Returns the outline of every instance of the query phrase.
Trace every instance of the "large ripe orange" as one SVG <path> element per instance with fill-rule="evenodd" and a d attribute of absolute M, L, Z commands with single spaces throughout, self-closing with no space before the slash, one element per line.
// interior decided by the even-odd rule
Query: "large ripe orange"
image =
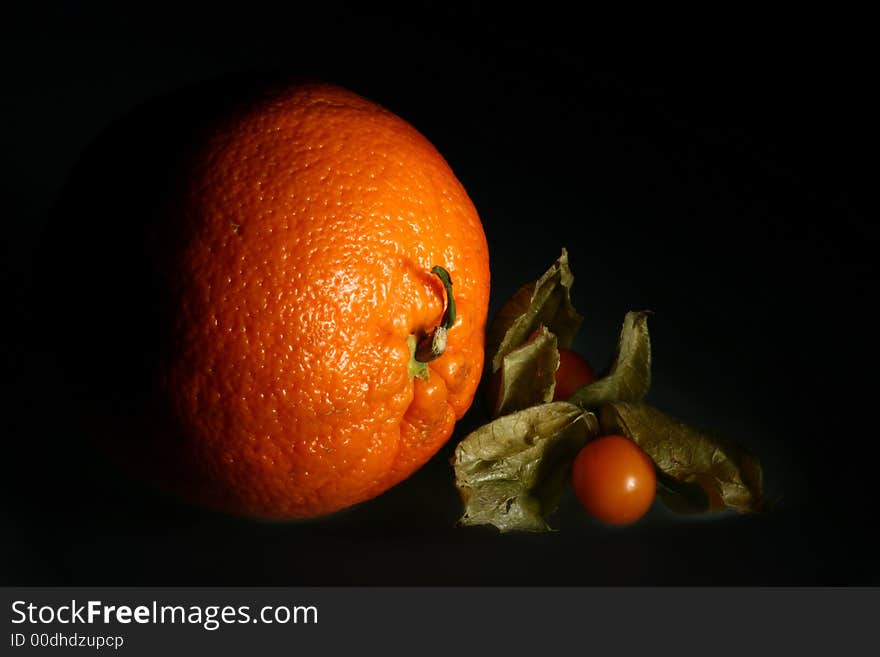
<path fill-rule="evenodd" d="M 456 421 L 470 406 L 481 375 L 489 286 L 488 250 L 480 219 L 465 191 L 440 153 L 411 125 L 373 102 L 336 86 L 312 83 L 289 86 L 250 103 L 222 124 L 199 152 L 162 232 L 152 236 L 167 285 L 165 300 L 173 317 L 172 340 L 158 364 L 160 397 L 170 411 L 177 449 L 175 468 L 193 497 L 216 508 L 259 517 L 302 518 L 326 514 L 376 496 L 415 472 L 449 439 Z M 439 264 L 451 274 L 457 314 L 444 355 L 429 363 L 427 380 L 412 377 L 409 336 L 420 336 L 439 324 L 445 305 L 444 286 L 430 270 Z M 167 441 L 157 441 L 155 449 L 166 449 Z"/>

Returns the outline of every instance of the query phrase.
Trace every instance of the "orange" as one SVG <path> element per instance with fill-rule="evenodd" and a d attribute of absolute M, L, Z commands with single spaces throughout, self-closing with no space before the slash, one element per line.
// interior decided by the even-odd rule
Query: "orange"
<path fill-rule="evenodd" d="M 449 439 L 455 423 L 470 406 L 482 372 L 484 337 L 490 281 L 487 243 L 477 211 L 445 160 L 425 137 L 399 117 L 357 94 L 329 84 L 299 83 L 250 101 L 221 123 L 197 153 L 180 196 L 169 205 L 167 227 L 152 237 L 167 287 L 162 291 L 173 318 L 172 341 L 158 365 L 160 400 L 171 412 L 174 441 L 156 440 L 153 449 L 164 450 L 175 442 L 174 466 L 191 497 L 225 511 L 267 518 L 313 518 L 374 497 L 415 472 Z M 442 355 L 429 363 L 422 379 L 411 371 L 412 345 L 440 324 L 448 299 L 435 265 L 449 271 L 457 312 Z"/>

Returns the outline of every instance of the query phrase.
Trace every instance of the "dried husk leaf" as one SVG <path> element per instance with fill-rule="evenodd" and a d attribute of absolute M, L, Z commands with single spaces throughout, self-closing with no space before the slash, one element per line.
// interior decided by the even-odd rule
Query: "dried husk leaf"
<path fill-rule="evenodd" d="M 638 402 L 645 398 L 651 383 L 651 345 L 647 322 L 649 311 L 631 311 L 626 314 L 619 338 L 617 350 L 609 373 L 604 377 L 575 391 L 568 401 L 587 409 L 595 409 L 605 404 L 617 402 Z"/>
<path fill-rule="evenodd" d="M 559 346 L 569 348 L 583 319 L 571 305 L 570 290 L 574 278 L 569 267 L 567 251 L 563 248 L 560 258 L 536 281 L 521 287 L 496 315 L 487 334 L 486 347 L 494 374 L 501 368 L 504 357 L 514 349 L 523 344 L 540 324 L 546 326 L 557 338 Z"/>
<path fill-rule="evenodd" d="M 704 489 L 697 483 L 677 480 L 657 469 L 657 494 L 666 506 L 676 512 L 686 514 L 700 513 L 708 511 L 710 506 L 709 497 Z"/>
<path fill-rule="evenodd" d="M 502 367 L 497 375 L 501 377 L 497 390 L 497 398 L 492 401 L 493 417 L 504 415 L 536 405 L 552 401 L 555 387 L 555 375 L 559 365 L 559 355 L 556 336 L 542 325 L 528 342 L 513 350 L 504 357 Z"/>
<path fill-rule="evenodd" d="M 601 407 L 599 418 L 603 434 L 622 434 L 633 440 L 651 457 L 661 474 L 660 481 L 663 498 L 673 509 L 683 512 L 717 511 L 729 508 L 741 512 L 763 511 L 762 470 L 758 459 L 736 444 L 700 432 L 646 404 L 616 403 Z M 696 487 L 703 491 L 702 497 Z"/>
<path fill-rule="evenodd" d="M 457 486 L 464 505 L 464 513 L 459 523 L 465 525 L 493 525 L 500 530 L 546 531 L 550 529 L 544 518 L 555 510 L 570 476 L 571 465 L 576 455 L 589 438 L 597 435 L 598 423 L 595 415 L 565 402 L 555 402 L 532 407 L 497 419 L 470 434 L 457 446 L 453 462 Z"/>

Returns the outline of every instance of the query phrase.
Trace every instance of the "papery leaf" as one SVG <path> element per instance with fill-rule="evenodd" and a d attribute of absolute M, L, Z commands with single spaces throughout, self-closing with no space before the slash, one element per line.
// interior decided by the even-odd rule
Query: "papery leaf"
<path fill-rule="evenodd" d="M 709 510 L 710 504 L 709 496 L 700 484 L 686 481 L 679 481 L 668 475 L 658 468 L 657 473 L 657 495 L 667 507 L 676 512 L 685 514 L 696 513 L 701 513 Z"/>
<path fill-rule="evenodd" d="M 626 314 L 619 338 L 617 350 L 608 375 L 575 391 L 568 401 L 587 409 L 597 408 L 604 404 L 618 402 L 640 402 L 649 391 L 651 380 L 651 346 L 647 323 L 649 311 L 631 311 Z"/>
<path fill-rule="evenodd" d="M 552 401 L 555 387 L 555 377 L 559 364 L 559 355 L 556 336 L 545 327 L 541 325 L 528 341 L 505 355 L 501 369 L 494 375 L 501 378 L 495 383 L 496 387 L 490 392 L 490 402 L 494 417 L 504 415 L 536 405 Z"/>
<path fill-rule="evenodd" d="M 583 319 L 573 308 L 570 298 L 570 289 L 574 279 L 568 264 L 567 250 L 563 249 L 560 258 L 536 281 L 521 287 L 496 315 L 487 333 L 486 348 L 492 367 L 492 374 L 501 368 L 504 356 L 524 343 L 540 324 L 546 326 L 557 338 L 559 346 L 569 348 Z"/>
<path fill-rule="evenodd" d="M 661 473 L 660 482 L 664 499 L 676 510 L 684 512 L 716 511 L 728 508 L 743 512 L 763 511 L 762 470 L 759 460 L 741 447 L 730 442 L 701 432 L 645 404 L 616 403 L 601 407 L 599 416 L 602 434 L 623 434 L 638 444 L 652 459 Z M 705 496 L 701 498 L 694 486 L 701 488 Z"/>
<path fill-rule="evenodd" d="M 465 525 L 493 525 L 502 531 L 518 530 L 535 531 L 550 530 L 544 518 L 556 509 L 563 491 L 570 477 L 571 464 L 578 452 L 590 437 L 594 437 L 598 429 L 598 421 L 595 415 L 565 402 L 554 402 L 533 407 L 499 418 L 469 434 L 456 448 L 453 462 L 457 486 L 464 504 L 464 513 L 459 523 Z"/>

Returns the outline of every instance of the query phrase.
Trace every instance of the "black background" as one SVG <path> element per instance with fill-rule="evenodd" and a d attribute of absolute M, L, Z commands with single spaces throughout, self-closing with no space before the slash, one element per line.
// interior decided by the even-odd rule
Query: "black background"
<path fill-rule="evenodd" d="M 4 76 L 0 161 L 4 167 L 3 274 L 7 308 L 4 382 L 2 584 L 880 584 L 871 531 L 875 523 L 876 424 L 871 422 L 875 370 L 876 217 L 869 191 L 872 76 L 847 29 L 803 43 L 774 39 L 773 53 L 755 55 L 754 39 L 740 32 L 726 58 L 717 60 L 698 47 L 676 64 L 657 62 L 658 50 L 636 39 L 598 47 L 602 21 L 580 21 L 560 11 L 499 10 L 479 4 L 456 9 L 428 3 L 410 5 L 405 11 L 345 7 L 321 2 L 321 9 L 239 6 L 234 12 L 214 7 L 130 10 L 43 8 L 44 14 L 7 23 L 0 59 Z M 448 462 L 455 442 L 485 419 L 478 403 L 458 427 L 451 443 L 414 477 L 374 500 L 317 522 L 257 523 L 183 507 L 127 481 L 83 447 L 84 429 L 71 420 L 70 397 L 49 354 L 44 322 L 47 298 L 32 293 L 49 209 L 85 147 L 111 123 L 145 101 L 183 86 L 233 72 L 301 72 L 340 83 L 387 106 L 419 128 L 441 150 L 477 205 L 491 246 L 492 312 L 522 283 L 539 275 L 567 246 L 576 278 L 574 305 L 587 317 L 576 346 L 600 369 L 609 359 L 624 312 L 647 307 L 653 310 L 654 382 L 649 401 L 693 424 L 716 430 L 749 445 L 763 459 L 768 497 L 778 501 L 774 511 L 764 516 L 685 519 L 655 507 L 643 521 L 627 529 L 608 529 L 591 522 L 569 496 L 551 522 L 559 531 L 548 535 L 500 535 L 488 529 L 454 527 L 460 508 Z M 608 72 L 621 53 L 637 54 L 635 67 Z M 59 315 L 56 331 L 82 318 Z"/>

